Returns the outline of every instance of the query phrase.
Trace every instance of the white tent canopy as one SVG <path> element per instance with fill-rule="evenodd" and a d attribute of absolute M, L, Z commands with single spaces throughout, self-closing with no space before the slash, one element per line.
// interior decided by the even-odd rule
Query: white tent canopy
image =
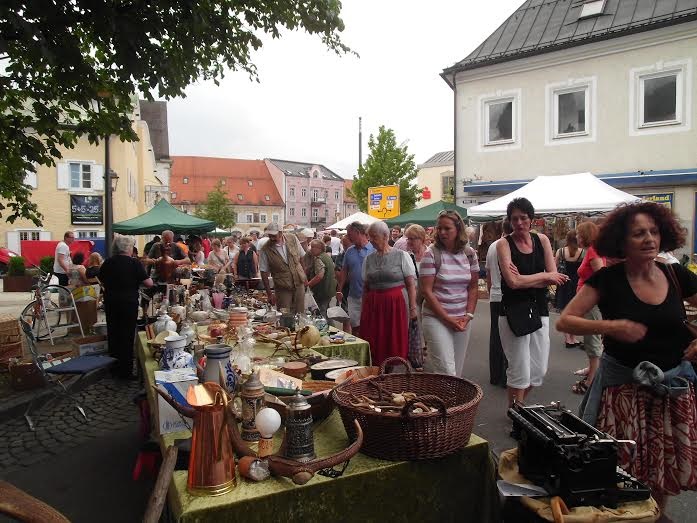
<path fill-rule="evenodd" d="M 344 230 L 350 224 L 354 222 L 358 222 L 365 225 L 367 225 L 380 220 L 365 213 L 359 211 L 343 219 L 336 223 L 325 228 L 325 230 L 334 229 L 340 230 Z"/>
<path fill-rule="evenodd" d="M 535 215 L 609 212 L 619 204 L 632 202 L 639 200 L 639 198 L 615 188 L 602 181 L 590 173 L 583 173 L 554 176 L 539 176 L 524 186 L 506 195 L 485 203 L 468 208 L 468 217 L 496 217 L 505 216 L 508 203 L 515 198 L 523 197 L 528 199 L 535 209 Z"/>

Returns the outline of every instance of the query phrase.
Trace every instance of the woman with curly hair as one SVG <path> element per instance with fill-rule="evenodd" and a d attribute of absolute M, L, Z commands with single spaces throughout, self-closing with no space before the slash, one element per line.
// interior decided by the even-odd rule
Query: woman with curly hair
<path fill-rule="evenodd" d="M 695 384 L 697 377 L 689 361 L 697 361 L 697 346 L 684 322 L 683 299 L 697 305 L 697 277 L 679 265 L 667 265 L 654 260 L 661 250 L 669 251 L 683 246 L 686 234 L 668 208 L 647 201 L 617 207 L 607 218 L 600 230 L 596 243 L 598 255 L 625 260 L 600 270 L 588 278 L 557 323 L 557 329 L 579 335 L 599 334 L 604 336 L 604 351 L 599 368 L 581 406 L 583 419 L 619 439 L 630 439 L 638 443 L 633 457 L 630 448 L 624 445 L 619 447 L 620 464 L 629 472 L 650 486 L 654 497 L 663 511 L 669 496 L 678 494 L 682 490 L 697 490 L 697 405 L 695 401 Z M 604 319 L 589 320 L 584 317 L 597 304 Z"/>

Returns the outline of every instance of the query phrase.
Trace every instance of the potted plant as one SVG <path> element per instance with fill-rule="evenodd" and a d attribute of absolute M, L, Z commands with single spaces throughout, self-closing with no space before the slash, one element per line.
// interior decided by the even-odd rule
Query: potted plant
<path fill-rule="evenodd" d="M 54 256 L 43 256 L 40 261 L 39 267 L 43 274 L 47 274 L 53 271 L 54 263 Z"/>
<path fill-rule="evenodd" d="M 25 261 L 22 256 L 13 256 L 9 261 L 7 274 L 3 279 L 3 292 L 27 292 L 31 290 L 34 279 L 32 275 L 26 273 Z"/>

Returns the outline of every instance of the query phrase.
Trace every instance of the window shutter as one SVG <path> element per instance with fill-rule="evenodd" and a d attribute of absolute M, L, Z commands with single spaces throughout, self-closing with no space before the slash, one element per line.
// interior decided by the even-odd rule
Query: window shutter
<path fill-rule="evenodd" d="M 70 188 L 70 168 L 68 163 L 57 163 L 57 188 L 59 189 L 66 190 Z"/>
<path fill-rule="evenodd" d="M 28 170 L 26 171 L 25 172 L 25 177 L 23 183 L 33 189 L 37 189 L 37 173 Z"/>
<path fill-rule="evenodd" d="M 19 232 L 15 231 L 7 231 L 7 248 L 12 251 L 21 254 L 19 236 Z"/>
<path fill-rule="evenodd" d="M 91 183 L 93 190 L 98 191 L 104 191 L 104 165 L 95 164 L 91 166 Z"/>

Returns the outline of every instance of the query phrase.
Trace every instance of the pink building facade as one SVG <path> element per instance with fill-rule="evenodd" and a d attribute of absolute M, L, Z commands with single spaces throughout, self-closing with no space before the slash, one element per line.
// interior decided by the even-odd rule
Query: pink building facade
<path fill-rule="evenodd" d="M 344 179 L 322 165 L 274 159 L 265 159 L 266 164 L 276 185 L 284 196 L 285 204 L 285 223 L 321 230 L 343 218 L 344 208 Z"/>

